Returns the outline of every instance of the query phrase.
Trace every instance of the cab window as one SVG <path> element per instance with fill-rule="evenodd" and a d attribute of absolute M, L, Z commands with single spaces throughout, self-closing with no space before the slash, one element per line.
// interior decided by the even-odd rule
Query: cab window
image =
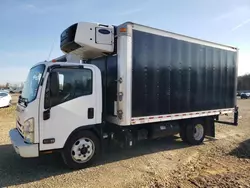
<path fill-rule="evenodd" d="M 50 92 L 49 93 L 49 98 L 47 95 L 47 101 L 46 98 L 46 94 L 45 97 L 45 108 L 49 106 L 52 107 L 76 98 L 87 95 L 91 95 L 93 91 L 92 87 L 93 85 L 92 71 L 89 69 L 79 69 L 61 68 L 57 68 L 59 69 L 55 69 L 50 73 L 51 75 L 48 80 L 48 82 L 46 86 L 46 93 Z"/>

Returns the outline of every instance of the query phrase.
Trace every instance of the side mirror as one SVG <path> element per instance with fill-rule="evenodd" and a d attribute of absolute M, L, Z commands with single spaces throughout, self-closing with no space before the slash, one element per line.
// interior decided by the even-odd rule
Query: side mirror
<path fill-rule="evenodd" d="M 46 109 L 50 109 L 53 105 L 53 101 L 50 99 L 53 98 L 57 97 L 57 96 L 59 92 L 59 77 L 57 72 L 51 72 L 47 81 L 47 84 L 45 94 L 44 108 Z"/>
<path fill-rule="evenodd" d="M 50 75 L 50 85 L 49 83 L 50 87 L 50 95 L 53 97 L 57 96 L 59 92 L 59 76 L 57 72 L 51 72 Z"/>

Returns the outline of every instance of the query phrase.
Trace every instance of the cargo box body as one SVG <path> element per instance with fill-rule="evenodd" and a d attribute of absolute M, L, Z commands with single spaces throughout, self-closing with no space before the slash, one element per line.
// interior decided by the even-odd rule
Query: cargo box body
<path fill-rule="evenodd" d="M 109 121 L 119 125 L 127 125 L 187 118 L 215 115 L 232 111 L 236 104 L 237 57 L 238 52 L 236 48 L 197 39 L 132 23 L 125 23 L 117 27 L 117 56 L 107 57 L 105 67 L 115 67 L 117 71 L 108 71 L 114 75 L 112 76 L 103 73 L 104 84 L 107 89 L 104 93 L 107 113 Z"/>
<path fill-rule="evenodd" d="M 233 108 L 235 104 L 236 92 L 236 52 L 229 50 L 219 48 L 190 42 L 167 37 L 136 30 L 133 30 L 132 55 L 132 117 L 145 116 L 197 111 L 228 108 Z"/>

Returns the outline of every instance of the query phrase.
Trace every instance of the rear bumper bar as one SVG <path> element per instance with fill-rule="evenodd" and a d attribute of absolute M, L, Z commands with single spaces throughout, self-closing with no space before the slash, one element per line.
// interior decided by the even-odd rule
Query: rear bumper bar
<path fill-rule="evenodd" d="M 239 107 L 235 106 L 234 113 L 234 122 L 219 121 L 219 117 L 218 115 L 216 120 L 213 120 L 218 123 L 224 124 L 237 126 L 238 124 L 238 117 L 239 115 L 238 108 Z"/>

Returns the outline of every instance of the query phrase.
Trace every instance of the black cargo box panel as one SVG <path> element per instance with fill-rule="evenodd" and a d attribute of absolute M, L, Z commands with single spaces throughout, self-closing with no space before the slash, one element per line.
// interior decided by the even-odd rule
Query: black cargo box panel
<path fill-rule="evenodd" d="M 179 113 L 186 112 L 208 110 L 214 109 L 233 108 L 235 104 L 236 93 L 236 73 L 237 67 L 236 63 L 237 53 L 233 51 L 221 49 L 162 36 L 140 31 L 133 30 L 132 41 L 132 92 L 132 117 L 149 116 L 153 115 Z"/>

